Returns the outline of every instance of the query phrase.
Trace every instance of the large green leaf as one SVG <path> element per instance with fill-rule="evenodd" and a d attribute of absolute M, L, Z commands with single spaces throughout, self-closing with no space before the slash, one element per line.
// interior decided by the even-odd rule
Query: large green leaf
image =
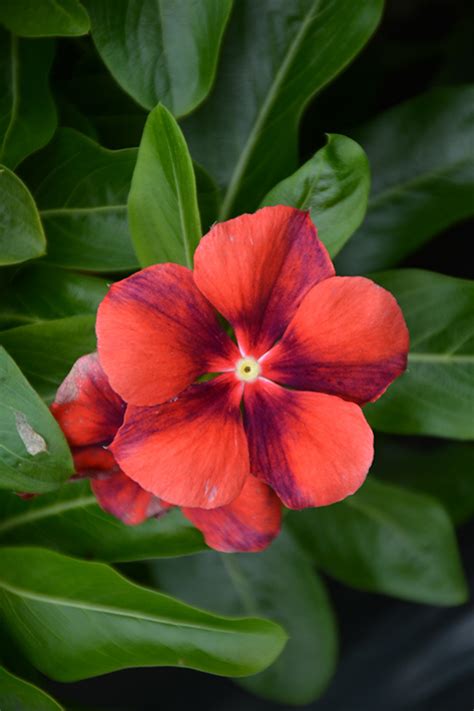
<path fill-rule="evenodd" d="M 54 53 L 54 46 L 51 40 L 27 40 L 11 35 L 0 27 L 0 161 L 12 168 L 22 161 L 26 156 L 42 147 L 52 138 L 56 125 L 56 112 L 48 84 L 48 76 Z"/>
<path fill-rule="evenodd" d="M 138 265 L 130 239 L 127 223 L 127 199 L 137 153 L 136 149 L 108 150 L 73 129 L 61 129 L 50 146 L 36 156 L 32 157 L 23 168 L 23 174 L 34 195 L 40 210 L 48 241 L 48 261 L 62 267 L 82 269 L 89 271 L 126 271 L 136 269 Z"/>
<path fill-rule="evenodd" d="M 57 389 L 78 357 L 96 349 L 95 326 L 95 316 L 79 315 L 70 317 L 35 323 L 13 328 L 0 332 L 0 342 L 15 360 L 36 390 L 49 402 L 53 399 Z"/>
<path fill-rule="evenodd" d="M 95 313 L 100 302 L 107 293 L 107 281 L 101 278 L 67 271 L 41 263 L 26 266 L 8 282 L 0 287 L 0 327 L 21 325 L 42 320 L 56 319 L 69 316 Z"/>
<path fill-rule="evenodd" d="M 6 671 L 7 670 L 0 666 L 0 707 L 2 711 L 62 711 L 62 707 L 48 695 L 35 686 Z"/>
<path fill-rule="evenodd" d="M 301 0 L 290 2 L 283 0 L 240 0 L 235 5 L 226 35 L 215 87 L 206 103 L 182 124 L 194 158 L 216 177 L 220 186 L 227 188 L 220 215 L 220 219 L 256 208 L 273 184 L 297 168 L 297 128 L 302 111 L 310 97 L 331 81 L 361 49 L 374 30 L 380 18 L 383 0 Z"/>
<path fill-rule="evenodd" d="M 72 459 L 66 442 L 58 425 L 44 404 L 4 349 L 0 347 L 0 488 L 9 488 L 18 491 L 37 493 L 46 492 L 56 488 L 73 473 Z"/>
<path fill-rule="evenodd" d="M 12 32 L 20 36 L 27 37 L 56 36 L 63 35 L 67 36 L 82 35 L 88 32 L 90 25 L 88 15 L 84 8 L 78 0 L 39 0 L 3 0 L 0 4 L 0 21 Z"/>
<path fill-rule="evenodd" d="M 304 210 L 309 210 L 312 218 L 318 229 L 318 235 L 328 249 L 332 258 L 337 254 L 363 220 L 366 209 L 370 182 L 369 165 L 363 149 L 352 139 L 338 135 L 329 135 L 326 146 L 319 151 L 291 176 L 283 180 L 271 190 L 263 200 L 262 205 L 288 205 Z"/>
<path fill-rule="evenodd" d="M 46 247 L 46 241 L 41 222 L 34 200 L 26 187 L 18 177 L 7 168 L 0 165 L 0 266 L 21 262 L 44 255 Z"/>
<path fill-rule="evenodd" d="M 214 78 L 221 40 L 231 7 L 231 0 L 201 0 L 197 3 L 186 0 L 85 0 L 91 16 L 93 38 L 100 55 L 119 84 L 139 103 L 150 110 L 161 101 L 177 116 L 184 115 L 197 106 L 208 93 Z"/>
<path fill-rule="evenodd" d="M 8 628 L 25 655 L 39 670 L 57 680 L 70 681 L 97 675 L 128 667 L 145 666 L 181 666 L 229 676 L 252 674 L 268 666 L 281 651 L 286 639 L 284 631 L 276 623 L 260 619 L 229 619 L 198 610 L 162 594 L 136 586 L 104 564 L 81 561 L 39 548 L 2 548 L 0 552 L 0 602 Z"/>
<path fill-rule="evenodd" d="M 474 86 L 436 89 L 391 109 L 353 135 L 367 151 L 372 171 L 372 188 L 366 220 L 339 258 L 337 264 L 338 268 L 346 273 L 359 273 L 393 266 L 434 236 L 450 225 L 474 213 Z"/>
<path fill-rule="evenodd" d="M 402 307 L 410 331 L 411 345 L 407 370 L 376 403 L 367 406 L 365 411 L 371 424 L 382 431 L 403 434 L 423 434 L 460 439 L 474 439 L 474 337 L 472 324 L 474 309 L 474 282 L 419 270 L 398 270 L 374 275 L 376 281 L 393 293 Z"/>
<path fill-rule="evenodd" d="M 371 472 L 383 479 L 408 488 L 427 493 L 441 500 L 456 524 L 461 524 L 474 516 L 474 443 L 454 442 L 430 438 L 426 439 L 410 437 L 400 437 L 378 434 L 376 438 L 375 459 Z"/>
<path fill-rule="evenodd" d="M 297 704 L 306 703 L 320 695 L 334 671 L 337 643 L 334 617 L 323 583 L 314 572 L 310 563 L 288 533 L 284 532 L 267 550 L 259 554 L 221 554 L 210 552 L 191 558 L 161 561 L 153 565 L 153 573 L 164 590 L 191 603 L 224 614 L 238 615 L 247 614 L 261 614 L 281 623 L 287 631 L 290 639 L 283 653 L 268 670 L 240 682 L 254 693 L 279 702 Z"/>
<path fill-rule="evenodd" d="M 176 509 L 158 519 L 153 519 L 137 526 L 128 526 L 100 509 L 87 481 L 74 481 L 66 484 L 56 491 L 32 500 L 25 501 L 8 492 L 0 493 L 0 541 L 2 545 L 16 544 L 39 545 L 72 555 L 104 561 L 128 561 L 190 554 L 206 549 L 202 535 Z"/>
<path fill-rule="evenodd" d="M 176 262 L 192 267 L 192 254 L 201 236 L 201 227 L 193 165 L 183 136 L 174 118 L 164 106 L 159 105 L 149 114 L 140 146 L 129 199 L 129 223 L 136 252 L 143 267 L 159 262 Z"/>
<path fill-rule="evenodd" d="M 467 590 L 460 563 L 453 527 L 445 509 L 433 498 L 380 482 L 370 478 L 356 494 L 335 505 L 290 514 L 289 522 L 301 543 L 325 572 L 339 580 L 354 587 L 430 604 L 451 605 L 466 602 Z"/>

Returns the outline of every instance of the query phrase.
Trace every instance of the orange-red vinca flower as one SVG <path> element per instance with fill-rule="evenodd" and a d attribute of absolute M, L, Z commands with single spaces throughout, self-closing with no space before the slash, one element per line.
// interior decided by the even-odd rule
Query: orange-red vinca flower
<path fill-rule="evenodd" d="M 215 225 L 201 241 L 195 253 L 194 272 L 174 264 L 160 264 L 145 269 L 113 285 L 99 308 L 97 323 L 99 362 L 95 355 L 77 365 L 59 391 L 53 410 L 76 452 L 76 461 L 89 456 L 96 445 L 111 445 L 94 450 L 99 457 L 107 457 L 116 474 L 93 478 L 93 488 L 105 507 L 131 524 L 174 504 L 204 532 L 208 544 L 221 550 L 260 550 L 279 532 L 280 500 L 291 509 L 332 504 L 355 492 L 362 485 L 373 459 L 373 435 L 360 406 L 377 399 L 406 367 L 409 336 L 402 312 L 391 294 L 366 278 L 335 276 L 334 267 L 307 212 L 277 205 Z M 234 331 L 235 342 L 215 313 L 220 313 Z"/>

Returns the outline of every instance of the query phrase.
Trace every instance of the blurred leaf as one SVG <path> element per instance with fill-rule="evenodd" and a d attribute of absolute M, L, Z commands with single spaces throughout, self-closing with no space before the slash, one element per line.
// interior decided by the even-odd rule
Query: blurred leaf
<path fill-rule="evenodd" d="M 14 264 L 38 257 L 44 254 L 46 249 L 46 241 L 41 222 L 34 200 L 26 187 L 18 177 L 7 168 L 0 165 L 0 266 Z"/>
<path fill-rule="evenodd" d="M 62 267 L 81 269 L 92 271 L 126 271 L 136 269 L 138 265 L 131 243 L 127 223 L 127 199 L 137 153 L 136 148 L 112 151 L 102 147 L 90 139 L 71 129 L 60 129 L 49 147 L 28 161 L 23 170 L 26 181 L 31 187 L 40 210 L 48 241 L 48 261 Z"/>
<path fill-rule="evenodd" d="M 73 681 L 128 667 L 147 666 L 183 666 L 228 676 L 251 674 L 268 666 L 281 651 L 286 639 L 282 628 L 270 621 L 259 619 L 228 619 L 200 611 L 162 594 L 136 586 L 104 564 L 81 561 L 39 548 L 2 548 L 0 552 L 0 601 L 8 628 L 26 656 L 40 671 L 60 681 Z"/>
<path fill-rule="evenodd" d="M 436 89 L 389 110 L 354 134 L 368 154 L 372 172 L 372 188 L 366 220 L 338 259 L 338 271 L 355 274 L 394 266 L 434 236 L 455 222 L 474 214 L 474 86 Z"/>
<path fill-rule="evenodd" d="M 56 36 L 70 36 L 86 34 L 89 30 L 90 26 L 88 15 L 84 8 L 78 0 L 60 0 L 59 4 L 56 0 L 34 0 L 3 0 L 0 4 L 0 21 L 12 32 L 20 36 L 27 37 Z"/>
<path fill-rule="evenodd" d="M 176 262 L 191 267 L 193 253 L 201 236 L 201 228 L 193 166 L 184 138 L 174 118 L 164 106 L 159 105 L 149 114 L 140 146 L 129 198 L 129 221 L 133 242 L 141 265 L 146 266 L 160 262 Z"/>
<path fill-rule="evenodd" d="M 0 666 L 0 707 L 2 711 L 61 711 L 62 707 L 52 698 L 40 689 L 10 673 Z"/>
<path fill-rule="evenodd" d="M 376 438 L 375 459 L 371 472 L 384 480 L 418 491 L 424 492 L 441 500 L 456 525 L 463 523 L 474 515 L 474 444 L 432 439 L 425 439 L 409 437 L 398 437 L 378 434 Z"/>
<path fill-rule="evenodd" d="M 10 282 L 0 287 L 0 327 L 21 325 L 27 323 L 84 314 L 94 314 L 100 302 L 107 293 L 107 281 L 97 277 L 74 273 L 40 263 L 27 266 L 15 275 Z"/>
<path fill-rule="evenodd" d="M 96 350 L 95 325 L 95 316 L 78 315 L 70 317 L 30 324 L 13 328 L 0 332 L 0 342 L 18 364 L 33 386 L 45 400 L 52 401 L 57 389 L 76 360 L 82 355 Z"/>
<path fill-rule="evenodd" d="M 198 202 L 203 234 L 207 233 L 211 227 L 217 220 L 221 198 L 219 189 L 216 183 L 202 167 L 195 163 L 194 169 Z"/>
<path fill-rule="evenodd" d="M 222 37 L 231 7 L 231 0 L 201 0 L 197 3 L 185 0 L 101 0 L 85 0 L 91 16 L 93 39 L 103 60 L 119 84 L 139 103 L 149 110 L 161 101 L 177 116 L 184 115 L 194 108 L 205 98 L 213 82 Z"/>
<path fill-rule="evenodd" d="M 274 184 L 297 168 L 297 128 L 302 111 L 310 98 L 332 80 L 362 48 L 374 30 L 380 18 L 383 0 L 300 0 L 291 3 L 286 0 L 239 0 L 234 7 L 224 44 L 215 87 L 205 105 L 183 123 L 193 157 L 216 178 L 220 186 L 227 188 L 220 214 L 221 221 L 232 215 L 254 210 Z"/>
<path fill-rule="evenodd" d="M 55 107 L 49 89 L 48 76 L 54 53 L 54 43 L 49 40 L 25 40 L 9 34 L 0 27 L 0 161 L 12 169 L 27 156 L 45 145 L 53 136 L 57 123 Z"/>
<path fill-rule="evenodd" d="M 429 604 L 453 605 L 465 602 L 467 592 L 452 524 L 444 509 L 435 499 L 369 478 L 356 494 L 332 506 L 292 513 L 287 519 L 301 543 L 325 572 L 337 579 L 353 587 Z"/>
<path fill-rule="evenodd" d="M 376 281 L 394 294 L 402 308 L 410 332 L 411 342 L 408 369 L 377 402 L 366 406 L 365 411 L 371 425 L 382 431 L 403 434 L 424 434 L 459 439 L 474 439 L 474 337 L 472 323 L 474 308 L 474 282 L 419 270 L 395 270 L 374 275 Z"/>
<path fill-rule="evenodd" d="M 334 672 L 337 644 L 335 622 L 330 604 L 323 584 L 304 555 L 288 533 L 284 532 L 266 551 L 258 554 L 221 554 L 210 552 L 189 558 L 161 561 L 153 565 L 153 573 L 166 591 L 200 607 L 209 608 L 221 614 L 237 615 L 248 614 L 261 614 L 282 624 L 289 634 L 289 640 L 283 653 L 271 667 L 257 675 L 238 682 L 252 692 L 280 703 L 300 704 L 306 703 L 320 695 Z"/>
<path fill-rule="evenodd" d="M 119 562 L 190 554 L 206 549 L 202 536 L 176 509 L 158 519 L 152 519 L 138 526 L 128 526 L 100 509 L 90 488 L 89 481 L 71 481 L 53 493 L 26 501 L 8 492 L 0 493 L 0 541 L 2 545 L 16 544 L 38 545 L 54 549 L 60 552 L 103 561 Z"/>
<path fill-rule="evenodd" d="M 366 155 L 359 145 L 347 137 L 333 134 L 328 136 L 327 144 L 291 176 L 282 181 L 269 192 L 262 202 L 262 206 L 283 204 L 310 211 L 311 217 L 318 230 L 318 235 L 328 249 L 332 258 L 337 254 L 363 220 L 367 204 L 370 181 L 369 167 Z"/>
<path fill-rule="evenodd" d="M 18 491 L 37 493 L 51 491 L 73 473 L 72 459 L 66 442 L 58 425 L 44 404 L 27 381 L 17 366 L 3 348 L 0 348 L 0 430 L 1 434 L 0 455 L 0 488 L 9 488 Z"/>

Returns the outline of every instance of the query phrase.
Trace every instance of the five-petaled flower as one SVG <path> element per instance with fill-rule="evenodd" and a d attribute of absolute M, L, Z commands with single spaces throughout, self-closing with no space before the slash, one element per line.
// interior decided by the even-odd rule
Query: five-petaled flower
<path fill-rule="evenodd" d="M 401 311 L 392 295 L 366 278 L 334 276 L 334 267 L 307 212 L 279 205 L 215 225 L 196 249 L 194 271 L 171 263 L 149 267 L 113 285 L 99 308 L 97 326 L 99 359 L 110 384 L 107 399 L 120 414 L 101 443 L 110 445 L 103 456 L 111 456 L 127 486 L 132 479 L 154 507 L 166 502 L 180 507 L 206 533 L 213 532 L 222 550 L 255 550 L 266 546 L 279 529 L 279 509 L 274 491 L 285 506 L 295 509 L 332 504 L 355 492 L 363 482 L 373 459 L 373 436 L 360 406 L 377 399 L 406 367 L 409 336 Z M 73 383 L 60 389 L 54 414 L 82 395 L 82 385 Z M 85 412 L 75 425 L 86 429 L 94 419 Z M 235 335 L 233 340 L 215 311 L 225 319 Z M 90 443 L 80 437 L 71 444 L 85 446 Z M 261 540 L 258 546 L 252 538 L 252 530 Z M 96 494 L 102 479 L 95 479 Z"/>

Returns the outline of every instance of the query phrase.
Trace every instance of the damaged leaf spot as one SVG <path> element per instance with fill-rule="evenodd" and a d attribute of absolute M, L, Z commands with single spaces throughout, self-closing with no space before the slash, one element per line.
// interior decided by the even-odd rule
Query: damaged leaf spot
<path fill-rule="evenodd" d="M 24 413 L 16 411 L 15 416 L 16 429 L 28 453 L 29 454 L 34 456 L 47 451 L 47 445 L 45 439 L 40 434 L 36 432 L 28 422 Z"/>

